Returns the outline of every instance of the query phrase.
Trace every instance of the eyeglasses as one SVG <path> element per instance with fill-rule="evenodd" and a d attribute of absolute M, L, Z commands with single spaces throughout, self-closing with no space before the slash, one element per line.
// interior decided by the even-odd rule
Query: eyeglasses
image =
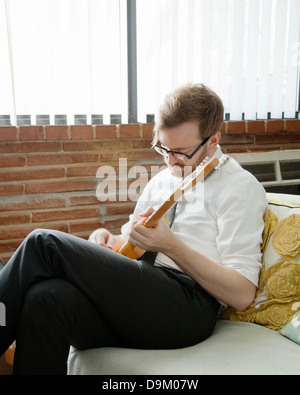
<path fill-rule="evenodd" d="M 202 141 L 202 142 L 190 155 L 175 151 L 169 150 L 159 145 L 153 145 L 153 148 L 161 155 L 166 156 L 169 154 L 173 155 L 173 157 L 181 161 L 186 161 L 191 159 L 200 149 L 200 148 L 204 146 L 210 138 L 210 136 L 206 138 Z"/>

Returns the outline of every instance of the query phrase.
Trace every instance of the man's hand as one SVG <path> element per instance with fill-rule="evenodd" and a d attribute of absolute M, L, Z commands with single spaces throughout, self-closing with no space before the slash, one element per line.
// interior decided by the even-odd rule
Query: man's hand
<path fill-rule="evenodd" d="M 132 244 L 147 251 L 167 252 L 169 243 L 171 239 L 175 237 L 174 233 L 172 232 L 166 222 L 162 218 L 153 228 L 148 228 L 143 225 L 146 221 L 149 216 L 154 212 L 154 208 L 148 208 L 147 210 L 140 214 L 141 220 L 133 222 L 128 241 Z"/>
<path fill-rule="evenodd" d="M 116 251 L 118 251 L 120 247 L 124 244 L 125 241 L 123 240 L 121 236 L 116 236 L 109 232 L 107 229 L 103 228 L 98 228 L 100 229 L 95 230 L 90 236 L 88 240 L 94 243 L 109 249 Z"/>

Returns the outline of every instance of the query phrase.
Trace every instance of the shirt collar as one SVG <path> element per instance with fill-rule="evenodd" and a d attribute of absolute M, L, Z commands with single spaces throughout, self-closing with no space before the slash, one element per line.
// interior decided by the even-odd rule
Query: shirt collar
<path fill-rule="evenodd" d="M 223 154 L 222 150 L 221 149 L 220 145 L 217 145 L 217 147 L 212 157 L 213 159 L 214 157 L 220 160 L 222 158 Z"/>

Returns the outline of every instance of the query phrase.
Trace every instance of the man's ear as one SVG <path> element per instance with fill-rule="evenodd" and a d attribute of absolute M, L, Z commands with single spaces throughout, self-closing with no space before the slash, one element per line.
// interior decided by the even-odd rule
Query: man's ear
<path fill-rule="evenodd" d="M 212 135 L 211 137 L 208 143 L 209 143 L 208 147 L 208 151 L 214 152 L 216 150 L 217 146 L 218 145 L 221 138 L 221 132 L 219 131 Z"/>

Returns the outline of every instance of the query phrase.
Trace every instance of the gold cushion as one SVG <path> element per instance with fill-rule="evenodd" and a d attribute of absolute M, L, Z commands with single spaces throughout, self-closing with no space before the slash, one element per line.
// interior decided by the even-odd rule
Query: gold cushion
<path fill-rule="evenodd" d="M 222 313 L 222 318 L 238 321 L 254 322 L 275 330 L 280 330 L 292 320 L 300 309 L 300 206 L 269 199 L 268 206 L 264 217 L 265 225 L 263 234 L 262 253 L 262 268 L 255 300 L 247 310 L 239 312 L 229 307 Z"/>

